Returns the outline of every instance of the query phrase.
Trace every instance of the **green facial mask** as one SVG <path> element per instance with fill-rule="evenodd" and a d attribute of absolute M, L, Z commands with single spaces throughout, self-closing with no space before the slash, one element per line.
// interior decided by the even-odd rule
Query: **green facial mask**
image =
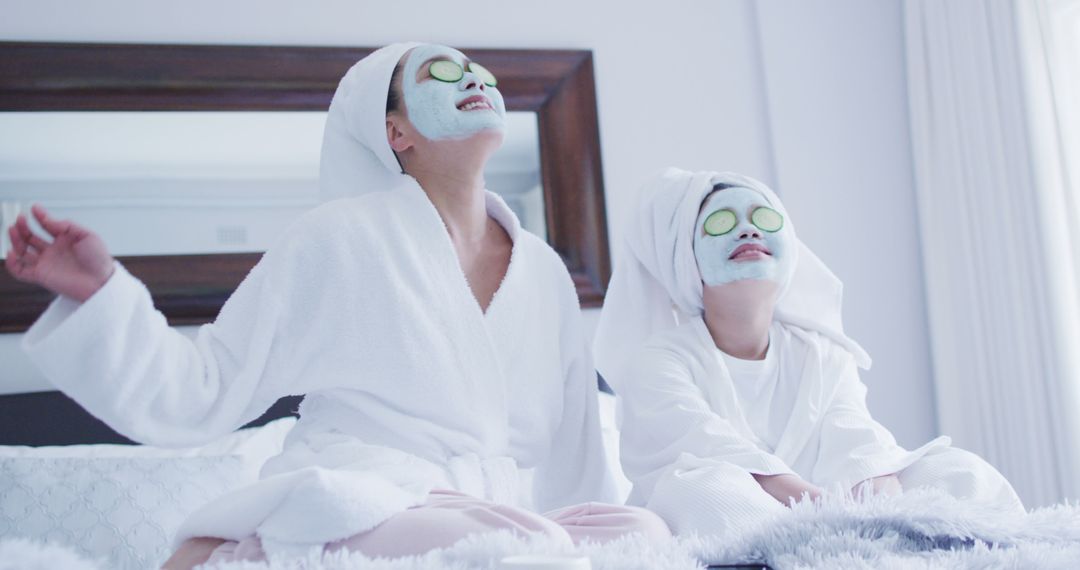
<path fill-rule="evenodd" d="M 505 105 L 497 87 L 486 82 L 495 80 L 488 72 L 485 77 L 473 68 L 483 69 L 476 64 L 466 63 L 467 57 L 459 51 L 445 46 L 422 45 L 413 49 L 405 63 L 402 79 L 402 91 L 409 120 L 422 136 L 430 140 L 464 139 L 484 130 L 503 131 L 504 127 Z M 421 75 L 420 68 L 430 60 L 426 75 Z M 463 106 L 466 99 L 473 99 L 470 104 Z"/>
<path fill-rule="evenodd" d="M 784 226 L 782 215 L 767 205 L 766 197 L 753 190 L 743 187 L 729 187 L 712 193 L 703 206 L 699 216 L 694 239 L 694 252 L 704 285 L 715 286 L 742 280 L 770 280 L 781 284 L 790 274 L 794 257 L 788 254 L 792 246 L 790 232 L 781 231 Z M 753 245 L 761 248 L 761 252 L 736 255 L 742 245 Z"/>
<path fill-rule="evenodd" d="M 736 214 L 730 210 L 718 210 L 708 216 L 703 225 L 704 231 L 711 236 L 722 236 L 733 230 L 738 222 Z M 766 232 L 774 233 L 783 228 L 783 219 L 782 215 L 768 207 L 759 207 L 752 212 L 751 219 L 752 224 Z"/>
<path fill-rule="evenodd" d="M 464 77 L 464 70 L 461 65 L 454 61 L 442 60 L 431 63 L 429 67 L 429 72 L 432 77 L 437 80 L 449 83 L 455 83 Z M 497 80 L 491 72 L 482 66 L 474 62 L 468 64 L 469 71 L 473 73 L 484 83 L 489 86 L 493 87 L 497 86 Z"/>

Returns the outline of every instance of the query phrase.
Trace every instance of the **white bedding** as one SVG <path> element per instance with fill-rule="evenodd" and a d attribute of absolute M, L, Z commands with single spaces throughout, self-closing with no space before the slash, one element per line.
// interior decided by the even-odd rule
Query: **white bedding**
<path fill-rule="evenodd" d="M 798 505 L 789 515 L 760 528 L 742 528 L 728 536 L 681 538 L 659 547 L 633 537 L 597 546 L 592 544 L 569 550 L 541 541 L 527 542 L 502 533 L 470 537 L 446 549 L 411 558 L 372 560 L 357 554 L 339 552 L 322 558 L 264 563 L 231 563 L 218 566 L 216 570 L 419 570 L 423 569 L 462 570 L 497 568 L 497 561 L 508 555 L 532 553 L 574 553 L 590 557 L 594 570 L 696 570 L 704 567 L 703 560 L 713 562 L 765 561 L 777 569 L 862 568 L 907 570 L 1009 568 L 1072 569 L 1080 558 L 1080 506 L 1059 506 L 1035 510 L 1027 516 L 996 517 L 964 505 L 937 491 L 910 492 L 896 498 L 882 497 L 868 503 L 827 502 L 821 505 Z M 63 566 L 49 565 L 66 553 L 31 544 L 0 538 L 0 570 L 43 570 L 61 567 L 80 570 L 68 556 Z"/>
<path fill-rule="evenodd" d="M 740 529 L 738 534 L 726 537 L 684 538 L 660 548 L 631 539 L 603 546 L 589 546 L 574 551 L 591 557 L 594 569 L 664 569 L 701 568 L 698 560 L 733 562 L 753 559 L 771 561 L 776 568 L 972 568 L 1003 567 L 1071 568 L 1080 557 L 1080 506 L 1061 506 L 1033 511 L 1028 517 L 999 517 L 958 504 L 953 499 L 930 492 L 910 492 L 896 499 L 881 498 L 866 504 L 827 503 L 818 507 L 801 505 L 789 516 L 763 528 Z M 213 458 L 236 459 L 233 454 L 247 455 L 243 462 L 257 462 L 280 449 L 281 441 L 294 421 L 286 418 L 259 429 L 240 431 L 203 448 L 179 449 L 103 445 L 37 449 L 0 447 L 0 463 L 67 456 L 68 487 L 81 477 L 75 473 L 81 462 L 83 481 L 91 481 L 109 462 L 140 461 L 147 479 L 175 477 L 176 481 L 229 480 L 228 466 L 218 465 Z M 95 538 L 74 542 L 60 533 L 21 534 L 32 541 L 13 538 L 21 535 L 0 526 L 0 570 L 43 570 L 61 567 L 77 570 L 78 559 L 99 570 L 138 568 L 139 561 L 160 560 L 169 553 L 159 542 L 144 552 L 129 552 L 127 559 L 108 558 L 118 552 L 117 544 L 107 541 L 112 523 L 103 518 Z M 236 564 L 220 570 L 321 569 L 349 569 L 492 568 L 500 557 L 521 553 L 552 552 L 553 546 L 499 535 L 474 537 L 446 550 L 411 559 L 372 561 L 357 554 L 291 564 Z M 603 395 L 600 399 L 602 425 L 608 456 L 616 466 L 618 450 L 613 397 Z M 133 491 L 141 486 L 130 479 L 138 472 L 134 462 L 129 469 L 115 472 L 130 482 L 113 489 Z M 169 508 L 168 500 L 157 503 L 142 495 L 143 503 Z M 61 527 L 78 528 L 73 519 L 55 521 Z M 60 538 L 58 547 L 45 548 L 41 542 Z M 630 484 L 618 472 L 623 497 Z M 190 471 L 200 460 L 210 469 Z M 7 492 L 0 500 L 0 511 L 10 499 Z M 163 471 L 146 470 L 155 461 Z M 150 519 L 164 527 L 172 523 L 159 519 Z"/>
<path fill-rule="evenodd" d="M 262 462 L 281 451 L 284 437 L 295 423 L 295 418 L 283 418 L 259 428 L 241 430 L 202 447 L 182 448 L 104 444 L 42 447 L 0 446 L 0 536 L 52 542 L 86 558 L 100 560 L 104 568 L 119 570 L 139 570 L 156 567 L 170 554 L 170 545 L 177 528 L 191 512 L 236 487 L 256 480 Z"/>
<path fill-rule="evenodd" d="M 105 444 L 39 447 L 0 446 L 0 489 L 6 490 L 0 498 L 0 537 L 53 542 L 88 560 L 99 559 L 105 568 L 121 570 L 150 568 L 170 555 L 170 540 L 184 518 L 194 509 L 237 486 L 256 480 L 260 466 L 269 458 L 281 452 L 285 437 L 296 422 L 295 418 L 283 418 L 261 427 L 237 431 L 204 446 L 184 448 Z M 627 497 L 630 484 L 618 468 L 618 433 L 615 422 L 615 397 L 601 393 L 599 401 L 605 451 L 615 472 L 620 499 Z M 89 496 L 77 502 L 72 497 Z M 6 569 L 0 558 L 0 570 Z"/>

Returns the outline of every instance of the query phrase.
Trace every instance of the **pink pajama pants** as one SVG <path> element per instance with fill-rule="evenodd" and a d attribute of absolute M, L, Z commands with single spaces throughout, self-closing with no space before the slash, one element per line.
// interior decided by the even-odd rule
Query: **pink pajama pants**
<path fill-rule="evenodd" d="M 609 541 L 631 533 L 640 533 L 651 541 L 664 541 L 672 537 L 668 527 L 658 516 L 642 508 L 595 503 L 588 503 L 566 507 L 541 515 L 520 508 L 492 503 L 450 490 L 434 490 L 426 503 L 395 515 L 371 530 L 327 545 L 326 552 L 344 549 L 360 552 L 369 557 L 396 557 L 419 554 L 438 548 L 449 546 L 471 534 L 508 530 L 523 536 L 546 536 L 573 544 L 586 540 L 597 542 Z M 216 548 L 206 564 L 245 560 L 260 561 L 266 558 L 258 538 L 253 536 L 238 542 L 228 541 Z"/>

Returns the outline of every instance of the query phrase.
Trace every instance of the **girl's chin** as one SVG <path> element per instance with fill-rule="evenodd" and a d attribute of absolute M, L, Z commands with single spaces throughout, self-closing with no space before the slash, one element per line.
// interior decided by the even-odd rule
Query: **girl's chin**
<path fill-rule="evenodd" d="M 776 281 L 770 275 L 762 274 L 736 277 L 730 280 L 713 284 L 705 283 L 706 287 L 721 288 L 725 288 L 732 291 L 747 291 L 761 289 L 775 289 L 777 285 Z"/>

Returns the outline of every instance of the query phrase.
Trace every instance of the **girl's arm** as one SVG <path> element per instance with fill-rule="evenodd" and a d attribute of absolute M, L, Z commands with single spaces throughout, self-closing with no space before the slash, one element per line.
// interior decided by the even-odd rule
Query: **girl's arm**
<path fill-rule="evenodd" d="M 873 419 L 866 405 L 866 387 L 860 380 L 854 359 L 844 351 L 839 367 L 840 377 L 835 393 L 822 419 L 818 457 L 813 474 L 813 480 L 824 485 L 838 483 L 857 492 L 862 483 L 869 482 L 872 492 L 896 493 L 900 491 L 899 481 L 895 476 L 895 469 L 898 459 L 907 454 L 887 429 Z"/>
<path fill-rule="evenodd" d="M 789 505 L 792 501 L 799 502 L 804 496 L 816 501 L 822 494 L 822 489 L 804 480 L 795 474 L 761 475 L 754 473 L 753 477 L 766 492 L 782 504 Z"/>
<path fill-rule="evenodd" d="M 902 486 L 896 474 L 889 474 L 865 480 L 855 485 L 851 490 L 853 495 L 858 495 L 867 491 L 875 495 L 879 494 L 890 495 L 898 495 L 902 493 Z"/>
<path fill-rule="evenodd" d="M 728 419 L 711 407 L 680 356 L 664 349 L 648 348 L 641 351 L 633 363 L 626 367 L 628 378 L 619 384 L 618 394 L 621 406 L 621 450 L 622 462 L 627 475 L 636 485 L 640 480 L 647 485 L 667 470 L 706 468 L 721 464 L 732 465 L 756 476 L 788 475 L 784 482 L 797 475 L 779 458 L 760 448 L 737 431 Z"/>

